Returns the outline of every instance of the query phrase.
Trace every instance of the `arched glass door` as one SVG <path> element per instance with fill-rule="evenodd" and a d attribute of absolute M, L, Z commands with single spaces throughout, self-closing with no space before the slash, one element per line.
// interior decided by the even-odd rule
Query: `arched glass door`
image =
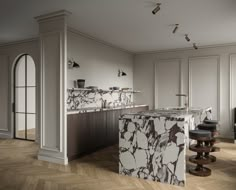
<path fill-rule="evenodd" d="M 35 65 L 33 60 L 31 56 L 24 54 L 17 60 L 14 71 L 14 97 L 15 101 L 14 106 L 14 137 L 20 139 L 31 140 L 35 140 L 36 115 L 36 84 Z"/>

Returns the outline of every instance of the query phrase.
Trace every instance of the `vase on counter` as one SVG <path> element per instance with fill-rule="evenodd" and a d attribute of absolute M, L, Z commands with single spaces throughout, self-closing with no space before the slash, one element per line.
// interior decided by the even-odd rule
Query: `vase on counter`
<path fill-rule="evenodd" d="M 78 79 L 77 82 L 78 88 L 84 88 L 85 86 L 85 80 L 83 79 Z"/>

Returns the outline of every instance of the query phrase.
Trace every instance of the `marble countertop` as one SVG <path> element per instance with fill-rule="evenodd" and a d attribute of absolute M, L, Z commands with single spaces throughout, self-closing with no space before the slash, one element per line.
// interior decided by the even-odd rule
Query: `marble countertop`
<path fill-rule="evenodd" d="M 143 107 L 148 105 L 129 105 L 127 106 L 120 106 L 107 108 L 91 107 L 87 108 L 83 108 L 75 110 L 67 110 L 67 115 L 70 114 L 84 113 L 93 112 L 105 111 L 114 110 L 125 109 L 132 108 Z"/>
<path fill-rule="evenodd" d="M 203 112 L 211 109 L 210 107 L 208 108 L 190 108 L 187 110 L 185 110 L 181 108 L 161 108 L 153 110 L 151 110 L 135 113 L 128 114 L 124 114 L 123 117 L 129 117 L 131 115 L 147 116 L 156 117 L 163 117 L 178 118 L 182 118 L 187 116 L 191 116 L 202 113 Z"/>

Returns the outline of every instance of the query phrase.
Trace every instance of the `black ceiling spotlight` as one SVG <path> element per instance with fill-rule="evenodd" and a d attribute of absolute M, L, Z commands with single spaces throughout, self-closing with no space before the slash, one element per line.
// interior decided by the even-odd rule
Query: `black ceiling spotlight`
<path fill-rule="evenodd" d="M 118 77 L 123 76 L 127 76 L 127 74 L 123 71 L 119 69 L 118 72 Z"/>
<path fill-rule="evenodd" d="M 185 38 L 187 42 L 188 41 L 189 43 L 190 39 L 190 37 L 189 39 L 188 34 L 185 34 Z"/>
<path fill-rule="evenodd" d="M 172 33 L 174 33 L 172 34 L 176 33 L 177 29 L 178 31 L 179 24 L 175 24 L 175 27 Z"/>
<path fill-rule="evenodd" d="M 161 3 L 157 3 L 156 6 L 157 4 L 156 8 L 151 12 L 155 15 L 160 9 L 160 7 Z"/>
<path fill-rule="evenodd" d="M 196 44 L 197 43 L 193 43 L 193 46 L 196 51 L 198 48 Z"/>

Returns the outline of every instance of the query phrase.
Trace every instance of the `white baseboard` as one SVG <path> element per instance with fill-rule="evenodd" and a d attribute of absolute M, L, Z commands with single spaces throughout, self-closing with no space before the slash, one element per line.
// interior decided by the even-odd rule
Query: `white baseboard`
<path fill-rule="evenodd" d="M 0 134 L 0 138 L 8 139 L 12 139 L 12 138 L 11 134 L 1 133 Z"/>
<path fill-rule="evenodd" d="M 38 154 L 38 160 L 39 160 L 55 163 L 57 164 L 68 165 L 68 158 L 53 157 L 46 155 L 42 155 Z"/>

